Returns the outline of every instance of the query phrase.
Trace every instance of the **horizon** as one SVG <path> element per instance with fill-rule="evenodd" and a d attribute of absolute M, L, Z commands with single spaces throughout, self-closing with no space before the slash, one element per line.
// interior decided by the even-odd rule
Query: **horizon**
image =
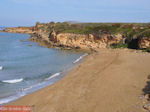
<path fill-rule="evenodd" d="M 15 26 L 34 26 L 36 22 L 46 23 L 52 21 L 56 22 L 75 21 L 83 23 L 149 23 L 150 21 L 150 6 L 149 8 L 150 1 L 148 0 L 142 0 L 144 1 L 136 0 L 131 0 L 133 1 L 128 0 L 124 1 L 114 0 L 100 0 L 102 1 L 96 0 L 91 1 L 81 0 L 83 1 L 75 0 L 77 1 L 69 0 L 62 0 L 60 1 L 50 0 L 2 0 L 0 6 L 1 7 L 0 14 L 1 12 L 0 19 L 0 26 L 4 26 L 8 27 Z"/>
<path fill-rule="evenodd" d="M 96 23 L 109 24 L 150 24 L 150 22 L 140 22 L 142 23 L 138 22 L 77 22 L 72 24 L 76 24 L 80 23 L 78 24 L 83 23 Z M 7 27 L 32 27 L 36 25 L 36 21 L 35 24 L 31 25 L 26 26 L 28 25 L 13 26 L 0 26 L 0 28 Z M 45 24 L 50 22 L 54 22 L 55 21 L 43 22 L 37 21 L 40 23 Z M 68 21 L 62 21 L 61 23 L 66 22 Z M 58 21 L 54 23 L 60 22 Z M 68 23 L 69 23 L 70 22 L 68 22 Z"/>

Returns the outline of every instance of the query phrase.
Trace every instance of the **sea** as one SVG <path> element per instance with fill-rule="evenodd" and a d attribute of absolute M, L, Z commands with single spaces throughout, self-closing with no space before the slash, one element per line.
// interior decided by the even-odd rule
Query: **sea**
<path fill-rule="evenodd" d="M 26 34 L 8 33 L 0 32 L 0 105 L 13 101 L 19 98 L 36 91 L 47 86 L 52 84 L 62 79 L 65 75 L 66 71 L 70 69 L 74 66 L 79 62 L 80 62 L 83 57 L 87 55 L 86 53 L 77 51 L 66 50 L 62 50 L 54 48 L 47 48 L 40 46 L 36 43 L 28 41 L 27 39 L 30 38 L 30 35 Z"/>

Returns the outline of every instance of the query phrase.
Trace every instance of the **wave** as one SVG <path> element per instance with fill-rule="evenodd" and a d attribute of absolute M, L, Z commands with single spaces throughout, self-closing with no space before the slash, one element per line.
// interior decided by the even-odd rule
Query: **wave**
<path fill-rule="evenodd" d="M 57 73 L 56 73 L 47 78 L 43 79 L 46 80 L 44 81 L 39 83 L 32 85 L 31 86 L 24 89 L 23 88 L 24 91 L 31 90 L 33 88 L 35 88 L 42 85 L 45 85 L 43 84 L 47 82 L 44 82 L 56 77 L 57 76 L 58 76 L 62 73 L 59 72 Z"/>
<path fill-rule="evenodd" d="M 23 89 L 23 91 L 27 91 L 37 87 L 43 84 L 44 84 L 44 82 L 40 82 L 40 83 L 35 84 Z"/>
<path fill-rule="evenodd" d="M 58 72 L 60 73 L 56 73 L 51 76 L 48 78 L 45 79 L 48 80 L 49 80 L 55 77 L 60 75 L 62 73 Z"/>
<path fill-rule="evenodd" d="M 17 79 L 4 80 L 0 80 L 0 83 L 7 83 L 11 84 L 18 83 L 24 81 L 28 81 L 37 80 L 42 79 L 40 80 L 45 80 L 45 79 L 50 77 L 51 75 L 52 74 L 49 73 L 45 74 L 43 76 L 43 74 L 39 76 L 29 77 L 28 77 Z"/>
<path fill-rule="evenodd" d="M 53 84 L 47 81 L 55 77 L 60 75 L 62 73 L 55 73 L 55 74 L 44 80 L 46 81 L 42 82 L 32 85 L 29 87 L 23 89 L 15 95 L 7 97 L 7 98 L 0 99 L 0 105 L 5 104 L 18 99 L 26 95 L 38 90 L 41 88 L 46 87 L 48 85 Z M 14 80 L 14 82 L 17 81 L 15 82 L 22 81 L 24 80 L 22 79 L 17 79 L 13 80 L 6 80 L 4 81 L 3 79 L 3 82 L 8 82 L 6 83 L 10 82 L 9 83 L 11 82 L 11 84 Z"/>
<path fill-rule="evenodd" d="M 0 66 L 0 70 L 3 70 L 3 66 Z"/>
<path fill-rule="evenodd" d="M 5 104 L 18 99 L 19 98 L 20 98 L 26 95 L 25 93 L 18 93 L 18 94 L 11 96 L 10 96 L 6 98 L 0 99 L 0 105 Z"/>
<path fill-rule="evenodd" d="M 58 73 L 56 73 L 48 78 L 45 79 L 45 81 L 32 85 L 29 87 L 23 89 L 15 95 L 7 97 L 7 98 L 0 99 L 0 105 L 5 104 L 18 99 L 26 95 L 38 90 L 41 88 L 46 87 L 48 85 L 52 84 L 53 82 L 50 83 L 48 80 L 49 80 L 56 77 L 57 76 L 58 76 L 62 73 L 60 72 Z M 1 82 L 10 83 L 20 82 L 24 80 L 26 80 L 22 78 L 20 79 L 8 80 L 4 80 Z"/>
<path fill-rule="evenodd" d="M 6 83 L 10 83 L 11 84 L 21 82 L 25 79 L 21 78 L 20 79 L 16 79 L 8 80 L 3 80 L 0 82 Z"/>
<path fill-rule="evenodd" d="M 73 62 L 74 64 L 78 62 L 83 58 L 88 55 L 87 53 L 81 56 Z"/>
<path fill-rule="evenodd" d="M 49 77 L 50 75 L 51 77 L 51 73 L 47 72 L 49 73 L 45 73 L 40 75 L 29 77 L 24 77 L 25 82 L 26 81 L 33 80 L 44 79 Z"/>

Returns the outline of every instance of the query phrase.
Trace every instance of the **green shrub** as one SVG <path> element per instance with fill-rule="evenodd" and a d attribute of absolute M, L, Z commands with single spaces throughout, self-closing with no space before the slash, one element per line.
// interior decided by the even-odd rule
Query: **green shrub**
<path fill-rule="evenodd" d="M 127 44 L 117 43 L 119 44 L 114 44 L 110 45 L 110 47 L 115 49 L 116 48 L 128 48 L 128 45 Z"/>
<path fill-rule="evenodd" d="M 137 36 L 139 38 L 146 37 L 150 37 L 150 29 L 148 29 L 144 31 L 139 33 Z"/>
<path fill-rule="evenodd" d="M 142 48 L 143 52 L 150 52 L 150 48 L 145 48 L 147 49 L 143 49 Z"/>

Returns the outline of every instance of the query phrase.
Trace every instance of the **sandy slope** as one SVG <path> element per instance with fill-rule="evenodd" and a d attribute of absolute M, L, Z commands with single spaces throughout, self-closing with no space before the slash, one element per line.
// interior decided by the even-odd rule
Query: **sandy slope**
<path fill-rule="evenodd" d="M 102 50 L 99 52 L 91 55 L 85 58 L 84 62 L 71 71 L 67 76 L 60 81 L 51 86 L 45 88 L 39 91 L 24 97 L 10 104 L 17 105 L 35 105 L 35 112 L 143 112 L 142 103 L 141 99 L 139 97 L 142 93 L 142 89 L 146 86 L 147 77 L 150 73 L 150 54 L 146 53 L 139 53 L 131 52 L 127 50 Z"/>

